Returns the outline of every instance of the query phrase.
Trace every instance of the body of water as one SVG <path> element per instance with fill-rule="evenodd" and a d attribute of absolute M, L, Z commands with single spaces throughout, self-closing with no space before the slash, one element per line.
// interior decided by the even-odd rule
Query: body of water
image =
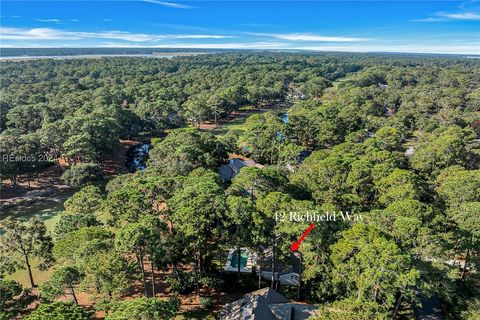
<path fill-rule="evenodd" d="M 283 123 L 284 122 L 286 124 L 288 123 L 289 117 L 288 113 L 284 112 L 285 113 L 280 113 L 279 116 Z"/>
<path fill-rule="evenodd" d="M 138 170 L 145 170 L 146 166 L 146 163 L 148 159 L 149 153 L 151 146 L 149 142 L 145 142 L 138 145 L 133 146 L 127 151 L 125 163 L 130 172 L 134 172 Z"/>

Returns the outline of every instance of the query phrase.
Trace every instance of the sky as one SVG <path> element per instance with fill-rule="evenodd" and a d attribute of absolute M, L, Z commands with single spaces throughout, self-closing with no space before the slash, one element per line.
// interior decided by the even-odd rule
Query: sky
<path fill-rule="evenodd" d="M 480 54 L 480 0 L 462 1 L 443 0 L 429 1 L 359 1 L 247 1 L 176 1 L 172 0 L 100 1 L 87 0 L 79 1 L 68 1 L 62 0 L 46 1 L 0 0 L 0 47 L 125 47 L 257 49 L 304 50 L 360 52 L 398 52 Z"/>

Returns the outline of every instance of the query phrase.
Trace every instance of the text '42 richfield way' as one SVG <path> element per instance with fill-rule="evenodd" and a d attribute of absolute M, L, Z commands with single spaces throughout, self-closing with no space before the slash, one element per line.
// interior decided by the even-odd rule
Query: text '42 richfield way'
<path fill-rule="evenodd" d="M 348 221 L 357 222 L 361 222 L 365 220 L 363 214 L 357 214 L 350 212 L 346 211 L 330 212 L 308 211 L 304 211 L 300 212 L 296 211 L 291 211 L 287 212 L 281 211 L 277 211 L 275 214 L 276 221 L 303 222 L 308 222 L 312 223 L 319 222 L 335 222 L 339 221 L 343 222 Z"/>

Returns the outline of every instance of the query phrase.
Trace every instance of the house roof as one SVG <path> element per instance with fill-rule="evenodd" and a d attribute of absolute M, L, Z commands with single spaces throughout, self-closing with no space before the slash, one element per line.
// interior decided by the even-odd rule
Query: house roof
<path fill-rule="evenodd" d="M 260 296 L 264 298 L 267 302 L 269 304 L 282 303 L 286 303 L 290 301 L 284 296 L 273 289 L 269 287 L 267 287 L 252 292 L 245 295 L 246 296 Z"/>
<path fill-rule="evenodd" d="M 219 175 L 221 176 L 224 181 L 229 181 L 238 174 L 243 167 L 248 166 L 254 166 L 260 168 L 264 167 L 263 166 L 250 159 L 247 159 L 243 160 L 240 158 L 230 158 L 228 164 L 223 165 L 219 167 L 218 168 Z"/>
<path fill-rule="evenodd" d="M 296 303 L 290 303 L 286 297 L 271 288 L 264 288 L 246 294 L 240 299 L 224 306 L 218 315 L 219 319 L 226 320 L 305 320 L 314 315 L 317 309 L 315 306 Z"/>
<path fill-rule="evenodd" d="M 278 304 L 270 305 L 270 309 L 271 309 L 276 319 L 280 319 L 307 320 L 311 317 L 317 314 L 318 307 L 311 305 L 295 303 L 285 303 L 283 304 Z"/>
<path fill-rule="evenodd" d="M 234 302 L 228 304 L 223 307 L 220 311 L 218 315 L 219 319 L 226 320 L 276 320 L 276 319 L 268 305 L 267 300 L 261 296 L 253 295 L 245 295 L 244 297 Z"/>

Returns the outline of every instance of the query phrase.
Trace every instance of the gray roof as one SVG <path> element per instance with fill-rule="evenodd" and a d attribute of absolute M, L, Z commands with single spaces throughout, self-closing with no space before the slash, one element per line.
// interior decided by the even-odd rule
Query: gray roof
<path fill-rule="evenodd" d="M 286 297 L 274 290 L 269 287 L 267 287 L 249 293 L 244 296 L 260 296 L 264 298 L 267 302 L 268 304 L 283 303 L 288 303 L 289 301 Z"/>
<path fill-rule="evenodd" d="M 240 158 L 233 158 L 229 159 L 228 164 L 223 165 L 219 167 L 218 168 L 219 175 L 221 176 L 224 181 L 229 181 L 235 177 L 240 171 L 243 167 L 248 166 L 253 166 L 261 168 L 263 166 L 250 159 L 243 160 Z"/>
<path fill-rule="evenodd" d="M 222 178 L 225 181 L 229 181 L 239 173 L 240 169 L 244 167 L 249 165 L 241 159 L 239 158 L 231 158 L 233 159 L 229 159 L 229 163 L 221 166 L 218 168 L 219 174 Z"/>
<path fill-rule="evenodd" d="M 317 314 L 318 307 L 311 305 L 295 303 L 285 303 L 283 304 L 278 304 L 270 305 L 270 309 L 271 309 L 275 317 L 282 320 L 286 319 L 303 320 L 307 320 L 311 317 Z"/>
<path fill-rule="evenodd" d="M 217 318 L 224 320 L 305 320 L 314 315 L 317 308 L 311 305 L 292 303 L 284 296 L 271 288 L 264 288 L 246 294 L 240 299 L 234 302 L 228 304 L 223 307 L 218 314 Z"/>
<path fill-rule="evenodd" d="M 224 320 L 277 320 L 270 309 L 266 300 L 266 299 L 261 296 L 251 295 L 252 296 L 245 295 L 244 297 L 234 302 L 228 304 L 223 307 L 218 314 L 218 318 Z"/>

